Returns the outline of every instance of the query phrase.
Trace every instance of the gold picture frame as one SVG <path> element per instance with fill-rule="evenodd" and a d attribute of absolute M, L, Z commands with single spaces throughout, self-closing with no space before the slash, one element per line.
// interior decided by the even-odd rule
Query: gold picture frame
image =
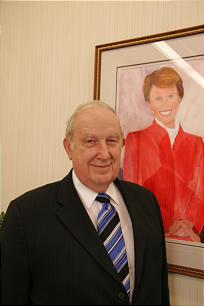
<path fill-rule="evenodd" d="M 180 62 L 186 59 L 196 60 L 204 63 L 204 25 L 199 25 L 193 27 L 136 38 L 99 45 L 95 47 L 95 60 L 94 83 L 94 91 L 93 95 L 94 99 L 103 101 L 108 103 L 117 110 L 117 98 L 118 94 L 117 81 L 119 68 L 122 69 L 136 65 L 141 68 L 148 63 L 152 65 L 169 61 L 174 61 L 177 56 Z M 171 239 L 166 239 L 167 253 L 169 272 L 172 272 L 199 278 L 204 278 L 204 243 L 196 243 Z M 204 85 L 204 71 L 200 75 L 200 82 Z M 168 53 L 163 47 L 168 46 L 173 53 Z M 202 108 L 204 113 L 204 102 Z"/>

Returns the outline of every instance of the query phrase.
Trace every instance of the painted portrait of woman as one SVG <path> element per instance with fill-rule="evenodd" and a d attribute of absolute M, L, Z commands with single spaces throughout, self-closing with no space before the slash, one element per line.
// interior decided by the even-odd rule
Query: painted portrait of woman
<path fill-rule="evenodd" d="M 204 224 L 204 143 L 201 136 L 185 129 L 179 119 L 178 113 L 183 98 L 186 94 L 182 78 L 175 68 L 170 65 L 163 65 L 144 75 L 142 87 L 143 97 L 143 102 L 149 110 L 148 117 L 151 113 L 151 118 L 144 128 L 128 131 L 126 137 L 123 164 L 123 179 L 142 185 L 154 193 L 159 203 L 163 220 L 166 237 L 197 242 L 201 242 L 202 231 Z"/>

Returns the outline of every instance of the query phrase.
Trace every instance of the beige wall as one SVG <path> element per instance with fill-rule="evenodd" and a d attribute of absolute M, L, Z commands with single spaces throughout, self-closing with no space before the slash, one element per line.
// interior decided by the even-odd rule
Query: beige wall
<path fill-rule="evenodd" d="M 167 31 L 203 24 L 204 1 L 196 1 L 191 1 L 93 1 L 53 2 L 35 1 L 0 2 L 1 44 L 0 70 L 1 74 L 0 103 L 1 145 L 0 149 L 1 165 L 0 189 L 1 193 L 0 202 L 4 211 L 12 199 L 29 189 L 59 179 L 65 175 L 71 166 L 65 155 L 62 144 L 66 120 L 77 104 L 90 100 L 93 96 L 93 78 L 95 45 Z"/>
<path fill-rule="evenodd" d="M 72 1 L 60 2 L 30 1 L 0 2 L 1 43 L 0 56 L 0 127 L 1 134 L 0 153 L 0 199 L 1 209 L 5 210 L 12 199 L 30 189 L 46 183 L 60 179 L 65 175 L 71 166 L 65 155 L 62 144 L 67 117 L 78 104 L 93 99 L 93 89 L 94 53 L 96 45 L 105 43 L 148 35 L 203 24 L 204 20 L 204 1 L 187 1 L 89 1 Z M 174 288 L 184 284 L 183 280 L 174 276 L 170 278 L 171 297 L 175 305 L 183 305 Z M 197 299 L 192 298 L 187 305 L 198 305 L 193 302 L 203 301 L 203 292 L 200 281 L 194 283 L 190 277 L 191 288 L 196 287 Z"/>

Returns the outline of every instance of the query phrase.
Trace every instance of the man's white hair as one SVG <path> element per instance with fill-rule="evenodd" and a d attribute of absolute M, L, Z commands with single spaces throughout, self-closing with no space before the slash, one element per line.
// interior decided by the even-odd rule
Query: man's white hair
<path fill-rule="evenodd" d="M 86 103 L 84 103 L 79 105 L 68 120 L 67 122 L 66 131 L 65 135 L 67 139 L 68 139 L 71 141 L 73 137 L 73 131 L 75 127 L 75 121 L 78 115 L 83 111 L 87 109 L 101 108 L 110 110 L 110 111 L 114 113 L 117 118 L 115 110 L 110 106 L 107 104 L 101 101 L 97 100 L 94 100 Z M 122 129 L 119 120 L 118 120 L 121 131 L 121 135 L 123 136 Z"/>

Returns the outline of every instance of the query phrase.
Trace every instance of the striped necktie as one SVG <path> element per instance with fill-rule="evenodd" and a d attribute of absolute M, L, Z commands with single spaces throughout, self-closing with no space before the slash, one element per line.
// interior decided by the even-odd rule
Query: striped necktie
<path fill-rule="evenodd" d="M 118 214 L 115 209 L 111 204 L 109 195 L 105 193 L 99 193 L 97 197 L 96 196 L 96 201 L 102 202 L 102 207 L 97 217 L 98 233 L 110 257 L 127 293 L 130 294 L 130 281 L 128 264 L 124 238 L 123 236 L 119 218 Z"/>

